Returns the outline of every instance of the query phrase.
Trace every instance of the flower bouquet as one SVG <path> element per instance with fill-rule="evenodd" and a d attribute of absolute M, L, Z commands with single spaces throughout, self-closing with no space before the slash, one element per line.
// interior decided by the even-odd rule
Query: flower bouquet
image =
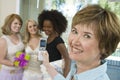
<path fill-rule="evenodd" d="M 27 65 L 30 59 L 30 55 L 27 54 L 23 52 L 20 51 L 16 53 L 14 64 L 17 68 L 18 67 L 26 68 Z"/>

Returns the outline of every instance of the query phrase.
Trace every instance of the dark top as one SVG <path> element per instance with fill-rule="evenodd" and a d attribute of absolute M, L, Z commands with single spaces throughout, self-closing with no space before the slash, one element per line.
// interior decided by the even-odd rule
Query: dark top
<path fill-rule="evenodd" d="M 51 43 L 47 44 L 47 47 L 46 48 L 49 54 L 49 60 L 50 62 L 54 61 L 59 60 L 61 59 L 61 55 L 57 48 L 57 45 L 61 43 L 64 43 L 63 39 L 59 36 L 55 38 Z"/>

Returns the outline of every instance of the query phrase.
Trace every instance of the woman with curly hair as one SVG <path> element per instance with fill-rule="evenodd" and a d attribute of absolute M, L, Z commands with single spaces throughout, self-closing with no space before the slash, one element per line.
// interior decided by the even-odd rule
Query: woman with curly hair
<path fill-rule="evenodd" d="M 61 37 L 62 33 L 66 31 L 67 25 L 67 21 L 65 17 L 64 17 L 62 13 L 56 10 L 50 10 L 52 11 L 47 10 L 43 10 L 41 14 L 39 14 L 38 18 L 38 22 L 40 30 L 44 31 L 47 36 L 48 34 L 47 44 L 47 48 L 46 48 L 49 54 L 49 60 L 50 62 L 62 59 L 63 58 L 65 63 L 63 64 L 65 64 L 64 67 L 65 65 L 63 72 L 64 70 L 63 75 L 66 76 L 69 70 L 69 66 L 67 65 L 70 65 L 70 61 L 68 56 L 68 52 L 63 40 Z"/>

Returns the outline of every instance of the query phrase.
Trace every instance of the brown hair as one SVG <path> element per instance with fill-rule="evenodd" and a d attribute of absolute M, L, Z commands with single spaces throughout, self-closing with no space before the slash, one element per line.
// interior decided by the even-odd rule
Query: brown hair
<path fill-rule="evenodd" d="M 94 29 L 96 36 L 97 40 L 98 38 L 99 44 L 99 48 L 101 52 L 101 59 L 104 59 L 110 55 L 115 51 L 120 40 L 120 22 L 117 17 L 114 13 L 108 10 L 104 9 L 98 5 L 88 5 L 88 6 L 77 12 L 73 18 L 72 23 L 72 27 L 78 24 L 85 25 L 88 27 L 90 27 Z"/>
<path fill-rule="evenodd" d="M 16 19 L 17 19 L 21 22 L 21 26 L 23 23 L 21 17 L 17 14 L 12 14 L 8 15 L 5 19 L 5 21 L 1 29 L 2 29 L 2 33 L 6 35 L 11 35 L 12 33 L 10 27 L 12 22 Z"/>

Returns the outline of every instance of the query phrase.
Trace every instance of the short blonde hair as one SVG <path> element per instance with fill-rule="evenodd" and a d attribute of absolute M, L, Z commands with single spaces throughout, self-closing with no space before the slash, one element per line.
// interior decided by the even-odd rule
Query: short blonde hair
<path fill-rule="evenodd" d="M 108 10 L 104 9 L 98 5 L 88 5 L 88 6 L 77 12 L 73 18 L 72 23 L 72 27 L 78 24 L 85 25 L 88 27 L 92 27 L 90 28 L 94 29 L 95 35 L 96 33 L 96 38 L 98 39 L 99 43 L 99 48 L 101 52 L 101 59 L 104 59 L 110 55 L 115 51 L 120 40 L 120 22 L 117 17 L 114 13 Z"/>

